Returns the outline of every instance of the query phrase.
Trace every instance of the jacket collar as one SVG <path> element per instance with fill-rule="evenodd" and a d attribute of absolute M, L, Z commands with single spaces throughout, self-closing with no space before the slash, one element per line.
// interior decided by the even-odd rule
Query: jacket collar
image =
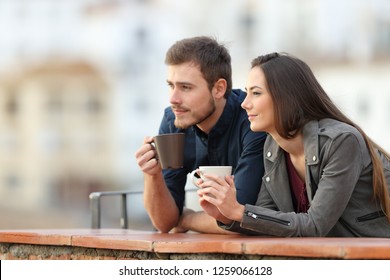
<path fill-rule="evenodd" d="M 318 120 L 314 120 L 309 122 L 303 127 L 304 151 L 305 149 L 305 160 L 307 165 L 314 165 L 318 164 L 319 160 L 319 135 L 320 129 Z"/>
<path fill-rule="evenodd" d="M 318 120 L 314 120 L 309 122 L 304 126 L 303 130 L 303 134 L 305 155 L 305 160 L 307 165 L 314 165 L 318 164 L 319 160 L 319 135 L 320 129 Z M 278 144 L 274 141 L 270 135 L 268 135 L 265 145 L 264 156 L 266 158 L 272 162 L 274 162 L 282 151 Z"/>

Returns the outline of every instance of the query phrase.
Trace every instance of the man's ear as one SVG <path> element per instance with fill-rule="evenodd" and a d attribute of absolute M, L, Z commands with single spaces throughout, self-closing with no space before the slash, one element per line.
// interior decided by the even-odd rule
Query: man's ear
<path fill-rule="evenodd" d="M 227 82 L 226 80 L 221 78 L 222 79 L 220 79 L 216 81 L 212 90 L 213 94 L 214 94 L 215 98 L 220 99 L 218 98 L 223 98 L 226 92 L 227 86 Z"/>

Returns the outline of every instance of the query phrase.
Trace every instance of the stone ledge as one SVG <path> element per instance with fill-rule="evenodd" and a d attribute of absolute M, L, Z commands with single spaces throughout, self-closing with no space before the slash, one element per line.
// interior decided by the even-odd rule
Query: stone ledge
<path fill-rule="evenodd" d="M 0 230 L 0 259 L 271 259 L 386 259 L 390 259 L 390 239 L 382 238 L 288 238 L 260 237 L 236 235 L 199 234 L 195 233 L 175 234 L 166 234 L 154 232 L 118 229 L 54 229 L 52 230 Z"/>

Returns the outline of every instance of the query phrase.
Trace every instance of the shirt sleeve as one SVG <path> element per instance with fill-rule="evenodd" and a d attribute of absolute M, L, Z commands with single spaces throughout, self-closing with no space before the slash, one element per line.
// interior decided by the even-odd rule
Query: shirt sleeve
<path fill-rule="evenodd" d="M 244 132 L 242 140 L 243 146 L 243 150 L 241 156 L 238 161 L 234 174 L 235 184 L 237 192 L 237 199 L 240 204 L 255 204 L 261 187 L 262 178 L 264 173 L 263 152 L 263 148 L 266 137 L 266 133 L 252 132 L 248 125 Z"/>

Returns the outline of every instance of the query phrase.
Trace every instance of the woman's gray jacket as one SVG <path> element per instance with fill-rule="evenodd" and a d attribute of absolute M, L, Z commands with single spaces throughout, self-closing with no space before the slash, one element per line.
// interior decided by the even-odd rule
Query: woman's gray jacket
<path fill-rule="evenodd" d="M 373 199 L 372 176 L 372 168 L 371 159 L 363 137 L 354 127 L 331 119 L 324 119 L 319 121 L 312 121 L 305 125 L 303 131 L 306 172 L 306 186 L 310 207 L 307 213 L 294 213 L 284 152 L 269 135 L 264 146 L 264 155 L 265 171 L 262 186 L 255 205 L 246 205 L 243 219 L 241 223 L 235 222 L 230 225 L 218 224 L 223 228 L 234 231 L 258 235 L 267 235 L 291 237 L 296 236 L 327 236 L 350 237 L 390 237 L 390 225 L 381 209 L 379 202 Z M 389 190 L 390 180 L 390 161 L 381 155 Z"/>

